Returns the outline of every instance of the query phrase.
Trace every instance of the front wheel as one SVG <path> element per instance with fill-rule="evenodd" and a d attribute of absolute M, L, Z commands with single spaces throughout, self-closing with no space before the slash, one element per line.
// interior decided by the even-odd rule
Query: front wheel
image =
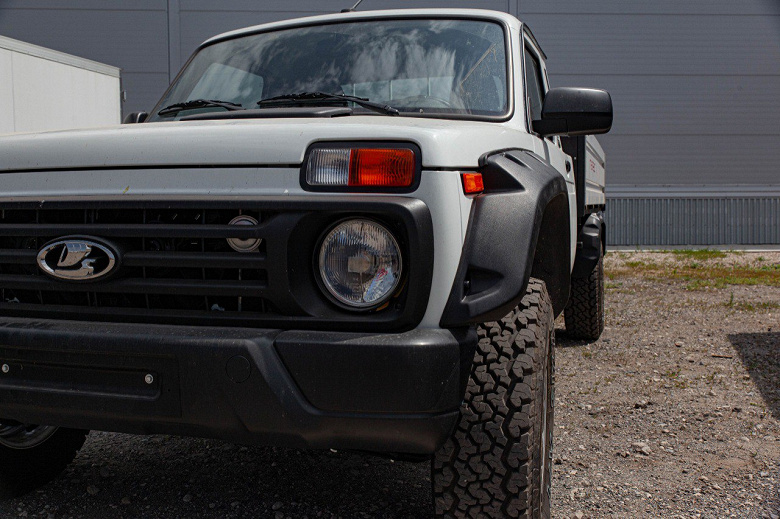
<path fill-rule="evenodd" d="M 30 491 L 48 482 L 58 475 L 73 459 L 85 440 L 88 431 L 41 425 L 29 425 L 7 420 L 0 419 L 0 498 L 5 499 L 15 497 Z"/>
<path fill-rule="evenodd" d="M 550 517 L 554 385 L 554 318 L 551 304 L 544 282 L 531 278 L 526 294 L 518 307 L 500 321 L 485 323 L 477 327 L 479 341 L 469 379 L 459 422 L 453 434 L 434 456 L 432 464 L 432 483 L 436 517 Z"/>

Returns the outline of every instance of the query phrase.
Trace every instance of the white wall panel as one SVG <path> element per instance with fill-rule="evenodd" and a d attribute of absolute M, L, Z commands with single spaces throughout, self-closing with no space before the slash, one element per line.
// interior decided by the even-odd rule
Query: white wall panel
<path fill-rule="evenodd" d="M 21 132 L 62 129 L 116 124 L 120 122 L 119 89 L 119 78 L 108 76 L 24 54 L 13 53 L 13 83 L 15 107 L 14 112 L 14 128 L 16 132 Z"/>
<path fill-rule="evenodd" d="M 8 50 L 0 48 L 0 134 L 9 133 L 14 132 L 14 109 L 13 86 L 13 53 Z"/>

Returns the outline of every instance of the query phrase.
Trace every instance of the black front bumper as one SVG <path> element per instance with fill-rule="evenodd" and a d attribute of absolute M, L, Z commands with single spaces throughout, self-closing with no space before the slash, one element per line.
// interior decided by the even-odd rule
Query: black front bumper
<path fill-rule="evenodd" d="M 5 318 L 0 319 L 0 364 L 8 366 L 0 372 L 0 418 L 78 428 L 142 434 L 171 434 L 218 438 L 239 443 L 280 445 L 301 448 L 332 448 L 415 454 L 431 454 L 449 435 L 456 422 L 476 341 L 475 331 L 417 330 L 399 334 L 380 334 L 126 324 Z"/>

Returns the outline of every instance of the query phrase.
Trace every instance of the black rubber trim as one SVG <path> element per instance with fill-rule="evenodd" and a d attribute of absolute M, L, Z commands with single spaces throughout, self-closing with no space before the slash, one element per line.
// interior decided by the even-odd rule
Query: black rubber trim
<path fill-rule="evenodd" d="M 585 219 L 577 238 L 577 252 L 575 257 L 575 261 L 571 277 L 578 278 L 588 277 L 596 266 L 599 260 L 600 255 L 604 248 L 602 241 L 602 231 L 604 224 L 604 217 L 602 212 L 592 214 Z"/>
<path fill-rule="evenodd" d="M 421 180 L 422 162 L 422 153 L 420 147 L 413 143 L 402 141 L 319 141 L 314 143 L 306 150 L 303 162 L 300 168 L 299 182 L 302 189 L 306 191 L 315 192 L 373 193 L 393 193 L 398 194 L 415 192 L 419 186 Z M 402 187 L 363 186 L 334 186 L 312 185 L 308 184 L 306 178 L 306 171 L 312 151 L 321 148 L 338 149 L 355 149 L 366 148 L 389 149 L 408 149 L 414 153 L 415 161 L 415 168 L 414 177 L 411 185 Z"/>
<path fill-rule="evenodd" d="M 337 107 L 314 106 L 310 107 L 265 108 L 250 109 L 220 112 L 214 112 L 202 113 L 181 117 L 179 121 L 214 120 L 253 119 L 282 118 L 331 118 L 335 117 L 348 116 L 353 114 L 353 109 L 346 107 Z"/>
<path fill-rule="evenodd" d="M 321 449 L 329 448 L 430 455 L 446 440 L 456 423 L 464 389 L 460 372 L 469 369 L 476 342 L 475 331 L 417 330 L 401 334 L 308 332 L 259 329 L 79 322 L 4 317 L 0 319 L 0 362 L 10 367 L 0 378 L 0 417 L 26 423 L 44 423 L 66 427 L 140 434 L 169 434 L 215 438 L 238 443 Z"/>
<path fill-rule="evenodd" d="M 473 200 L 463 251 L 450 295 L 441 319 L 441 327 L 446 328 L 500 319 L 519 303 L 524 294 L 529 278 L 532 274 L 546 282 L 557 315 L 564 307 L 567 300 L 570 280 L 569 263 L 570 254 L 569 209 L 566 182 L 558 171 L 541 161 L 529 152 L 520 150 L 506 150 L 483 157 L 481 169 L 486 192 Z"/>

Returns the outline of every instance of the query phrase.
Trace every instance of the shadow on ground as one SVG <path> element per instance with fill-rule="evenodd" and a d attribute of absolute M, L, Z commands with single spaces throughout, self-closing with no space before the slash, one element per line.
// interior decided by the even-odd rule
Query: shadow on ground
<path fill-rule="evenodd" d="M 301 451 L 277 448 L 243 447 L 218 441 L 166 436 L 143 437 L 108 433 L 92 433 L 77 458 L 64 474 L 38 491 L 14 500 L 0 503 L 0 517 L 16 516 L 23 512 L 32 516 L 38 514 L 89 519 L 111 517 L 192 518 L 297 517 L 426 517 L 432 514 L 428 463 L 394 462 L 388 459 L 354 453 L 322 451 Z"/>
<path fill-rule="evenodd" d="M 728 338 L 739 355 L 743 364 L 759 390 L 770 412 L 774 418 L 780 420 L 780 332 L 769 331 L 765 332 L 729 334 Z"/>
<path fill-rule="evenodd" d="M 576 347 L 580 347 L 592 344 L 597 341 L 592 341 L 576 339 L 569 336 L 566 331 L 564 327 L 556 327 L 555 333 L 556 347 L 565 348 Z"/>

